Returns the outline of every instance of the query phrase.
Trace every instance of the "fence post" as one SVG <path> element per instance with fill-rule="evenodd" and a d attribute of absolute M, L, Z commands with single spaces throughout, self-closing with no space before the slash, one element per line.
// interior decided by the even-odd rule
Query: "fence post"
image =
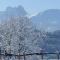
<path fill-rule="evenodd" d="M 43 60 L 43 53 L 41 53 L 41 59 Z"/>
<path fill-rule="evenodd" d="M 20 42 L 19 45 L 19 50 L 18 48 L 19 56 L 19 60 L 20 60 Z"/>
<path fill-rule="evenodd" d="M 56 55 L 58 56 L 58 60 L 59 60 L 59 53 Z"/>
<path fill-rule="evenodd" d="M 23 53 L 24 59 L 25 60 L 26 60 L 25 53 L 26 52 Z"/>
<path fill-rule="evenodd" d="M 0 55 L 0 60 L 1 60 L 1 53 Z"/>
<path fill-rule="evenodd" d="M 20 60 L 20 53 L 18 59 Z"/>
<path fill-rule="evenodd" d="M 43 54 L 42 56 L 42 60 L 43 60 Z"/>

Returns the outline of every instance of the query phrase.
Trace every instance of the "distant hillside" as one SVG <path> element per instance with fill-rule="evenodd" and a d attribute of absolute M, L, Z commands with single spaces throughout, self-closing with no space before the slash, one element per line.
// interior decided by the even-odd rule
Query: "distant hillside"
<path fill-rule="evenodd" d="M 49 32 L 46 34 L 47 38 L 45 40 L 45 44 L 44 48 L 46 52 L 60 52 L 60 30 L 56 30 L 58 31 L 50 32 Z"/>
<path fill-rule="evenodd" d="M 7 7 L 5 11 L 0 11 L 0 20 L 4 20 L 9 17 L 11 17 L 15 16 L 13 17 L 18 16 L 26 16 L 27 13 L 22 6 L 17 6 L 19 7 Z"/>
<path fill-rule="evenodd" d="M 38 29 L 43 29 L 49 31 L 51 31 L 60 30 L 60 10 L 58 9 L 51 9 L 47 10 L 43 12 L 38 14 L 39 15 L 34 16 L 31 18 L 33 23 L 37 26 Z"/>

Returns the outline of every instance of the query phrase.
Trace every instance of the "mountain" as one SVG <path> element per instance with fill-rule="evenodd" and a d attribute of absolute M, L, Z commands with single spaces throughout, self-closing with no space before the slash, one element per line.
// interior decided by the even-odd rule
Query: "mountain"
<path fill-rule="evenodd" d="M 16 7 L 7 7 L 5 11 L 0 11 L 0 20 L 5 20 L 6 18 L 18 16 L 26 16 L 27 13 L 22 6 L 18 6 Z"/>
<path fill-rule="evenodd" d="M 58 9 L 49 9 L 43 12 L 38 14 L 39 15 L 34 16 L 31 18 L 32 22 L 36 25 L 38 29 L 42 29 L 47 31 L 51 31 L 60 30 L 60 10 Z"/>
<path fill-rule="evenodd" d="M 44 46 L 41 47 L 43 48 L 45 52 L 53 52 L 51 53 L 56 52 L 60 52 L 60 10 L 58 9 L 50 9 L 45 11 L 41 13 L 40 13 L 37 15 L 32 17 L 31 19 L 34 24 L 34 26 L 35 24 L 38 29 L 48 31 L 46 34 L 46 37 L 44 39 Z"/>

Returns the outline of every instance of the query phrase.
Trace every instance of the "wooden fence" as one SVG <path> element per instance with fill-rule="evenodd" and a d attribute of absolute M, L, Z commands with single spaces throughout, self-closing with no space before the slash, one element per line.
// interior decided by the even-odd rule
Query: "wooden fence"
<path fill-rule="evenodd" d="M 18 55 L 10 54 L 4 53 L 6 54 L 0 54 L 0 60 L 60 60 L 60 53 L 33 53 L 27 54 L 23 53 L 22 55 Z"/>

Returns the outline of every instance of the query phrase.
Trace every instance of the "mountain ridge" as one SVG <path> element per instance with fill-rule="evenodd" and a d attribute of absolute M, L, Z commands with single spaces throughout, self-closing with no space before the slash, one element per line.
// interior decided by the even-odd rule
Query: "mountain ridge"
<path fill-rule="evenodd" d="M 47 31 L 51 31 L 60 30 L 59 26 L 60 26 L 59 22 L 60 24 L 60 9 L 49 9 L 45 11 L 41 13 L 40 13 L 37 15 L 32 17 L 31 19 L 34 24 L 39 26 L 36 26 L 39 28 L 37 29 L 42 29 Z"/>
<path fill-rule="evenodd" d="M 3 19 L 3 21 L 10 17 L 14 17 L 18 16 L 16 17 L 21 16 L 26 16 L 27 14 L 27 13 L 24 8 L 23 6 L 19 6 L 15 7 L 7 7 L 5 11 L 0 11 L 0 21 L 2 21 Z"/>

